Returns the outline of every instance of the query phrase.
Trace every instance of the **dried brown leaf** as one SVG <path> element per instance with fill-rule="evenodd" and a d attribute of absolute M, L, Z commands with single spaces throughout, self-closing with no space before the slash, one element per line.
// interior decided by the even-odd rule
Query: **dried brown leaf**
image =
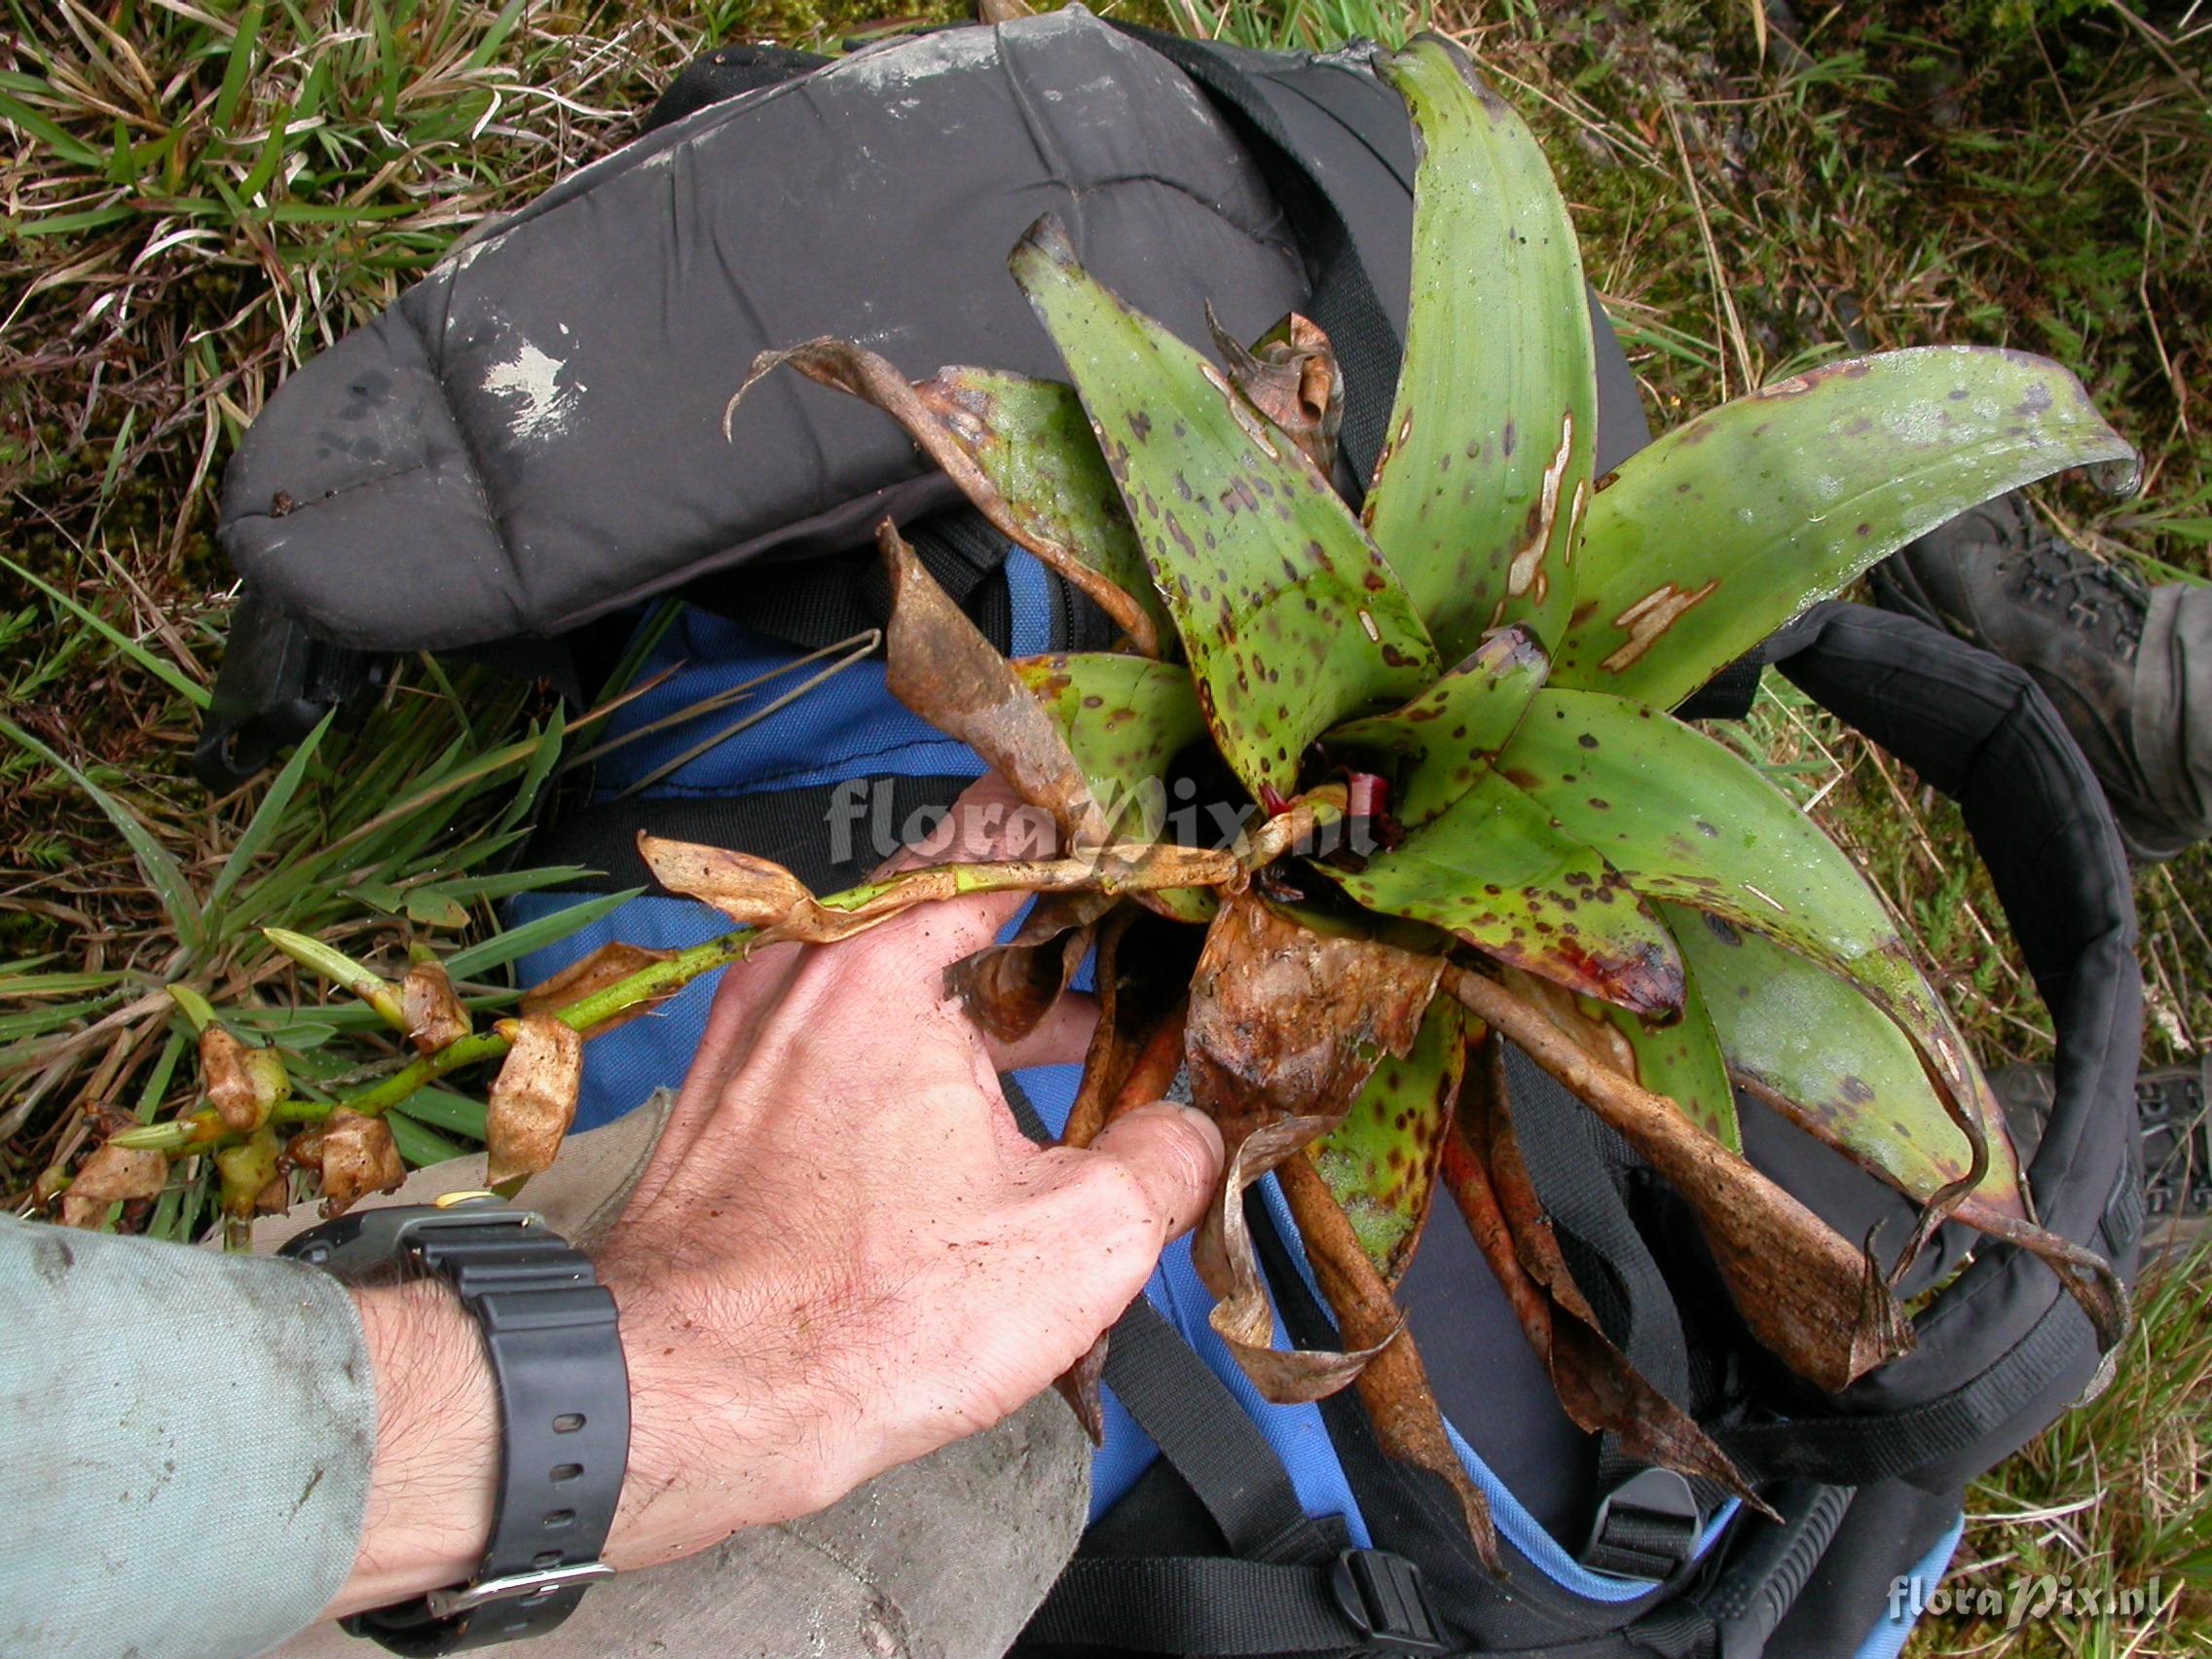
<path fill-rule="evenodd" d="M 1102 1332 L 1083 1356 L 1054 1380 L 1054 1387 L 1067 1402 L 1094 1447 L 1103 1445 L 1104 1435 L 1103 1413 L 1100 1385 L 1108 1351 L 1110 1333 Z"/>
<path fill-rule="evenodd" d="M 672 950 L 656 950 L 621 941 L 609 941 L 565 970 L 523 993 L 519 1004 L 522 1014 L 556 1014 L 678 954 Z M 672 992 L 636 1003 L 583 1032 L 586 1037 L 602 1035 L 645 1014 L 660 1005 Z M 662 847 L 681 847 L 684 843 L 661 842 Z"/>
<path fill-rule="evenodd" d="M 1225 330 L 1208 305 L 1205 318 L 1234 387 L 1309 459 L 1324 478 L 1333 471 L 1344 400 L 1344 378 L 1326 332 L 1306 316 L 1293 312 L 1249 350 Z"/>
<path fill-rule="evenodd" d="M 740 924 L 765 928 L 817 911 L 812 893 L 790 871 L 768 860 L 726 849 L 639 833 L 639 853 L 658 882 L 669 891 L 706 903 Z"/>
<path fill-rule="evenodd" d="M 95 1230 L 103 1223 L 109 1207 L 114 1203 L 158 1196 L 166 1182 L 170 1163 L 160 1151 L 104 1144 L 90 1155 L 62 1196 L 61 1218 L 64 1226 Z"/>
<path fill-rule="evenodd" d="M 574 1117 L 582 1081 L 583 1040 L 580 1034 L 551 1014 L 530 1014 L 513 1023 L 510 1050 L 490 1090 L 487 1120 L 487 1185 L 497 1186 L 515 1177 L 539 1172 L 550 1166 Z"/>
<path fill-rule="evenodd" d="M 1509 1300 L 1567 1416 L 1586 1432 L 1614 1434 L 1624 1453 L 1639 1460 L 1710 1480 L 1763 1511 L 1767 1507 L 1733 1462 L 1689 1416 L 1641 1376 L 1604 1332 L 1564 1257 L 1517 1144 L 1498 1043 L 1493 1039 L 1475 1058 L 1462 1096 L 1460 1117 L 1445 1148 L 1443 1171 L 1473 1235 Z"/>
<path fill-rule="evenodd" d="M 665 887 L 715 905 L 737 920 L 781 916 L 759 924 L 758 942 L 830 943 L 860 934 L 916 906 L 984 891 L 1056 893 L 1139 894 L 1159 889 L 1218 886 L 1244 878 L 1235 852 L 1131 841 L 1113 843 L 1070 858 L 935 865 L 901 871 L 838 896 L 834 904 L 817 901 L 781 866 L 743 854 L 640 834 L 641 854 Z"/>
<path fill-rule="evenodd" d="M 729 409 L 763 376 L 787 364 L 821 385 L 862 398 L 892 416 L 998 531 L 1029 551 L 1100 607 L 1128 636 L 1141 655 L 1159 655 L 1159 632 L 1152 618 L 1131 595 L 1090 565 L 1079 553 L 1051 536 L 1034 514 L 1016 513 L 948 419 L 947 389 L 938 383 L 910 384 L 890 360 L 852 342 L 826 337 L 758 354 Z"/>
<path fill-rule="evenodd" d="M 1797 1375 L 1832 1393 L 1913 1346 L 1913 1329 L 1859 1248 L 1843 1239 L 1799 1201 L 1681 1116 L 1672 1105 L 1596 1061 L 1536 1009 L 1493 980 L 1456 967 L 1446 973 L 1446 987 L 1626 1138 L 1694 1211 L 1741 1313 L 1758 1340 Z"/>
<path fill-rule="evenodd" d="M 988 947 L 946 968 L 944 977 L 946 995 L 959 997 L 979 1029 L 1004 1044 L 1018 1041 L 1035 1029 L 1060 998 L 1091 945 L 1094 922 L 1121 903 L 1117 895 L 1091 892 L 1042 895 L 1013 940 Z"/>
<path fill-rule="evenodd" d="M 201 1034 L 199 1049 L 203 1087 L 208 1098 L 228 1129 L 240 1134 L 251 1133 L 266 1123 L 273 1108 L 289 1094 L 289 1083 L 280 1057 L 274 1050 L 250 1048 L 219 1025 L 210 1023 Z"/>
<path fill-rule="evenodd" d="M 1063 1146 L 1088 1147 L 1104 1126 L 1107 1106 L 1141 1045 L 1134 1000 L 1124 1007 L 1121 948 L 1138 912 L 1126 907 L 1110 914 L 1097 930 L 1095 994 L 1098 1013 L 1087 1048 L 1082 1076 L 1060 1139 Z M 1175 1048 L 1179 1059 L 1181 1043 L 1179 1026 Z"/>
<path fill-rule="evenodd" d="M 314 1148 L 322 1175 L 322 1215 L 335 1218 L 367 1194 L 391 1191 L 401 1184 L 406 1172 L 388 1125 L 383 1119 L 339 1108 L 315 1137 Z"/>
<path fill-rule="evenodd" d="M 1195 1100 L 1220 1123 L 1227 1146 L 1235 1147 L 1252 1128 L 1282 1116 L 1312 1117 L 1333 1127 L 1385 1052 L 1402 1057 L 1412 1048 L 1442 967 L 1441 961 L 1355 936 L 1320 935 L 1246 891 L 1227 899 L 1210 929 L 1192 984 L 1192 1009 L 1187 1038 Z"/>
<path fill-rule="evenodd" d="M 1064 851 L 1102 847 L 1109 837 L 1103 814 L 1057 723 L 1009 663 L 930 575 L 888 519 L 878 527 L 877 539 L 891 582 L 893 608 L 886 635 L 888 687 L 903 704 L 946 734 L 970 745 L 1027 803 L 1049 812 L 1059 829 Z"/>
<path fill-rule="evenodd" d="M 1253 1131 L 1237 1145 L 1226 1169 L 1221 1194 L 1208 1218 L 1219 1247 L 1210 1260 L 1198 1257 L 1200 1275 L 1218 1299 L 1208 1322 L 1263 1397 L 1276 1404 L 1300 1403 L 1328 1397 L 1352 1382 L 1397 1333 L 1396 1325 L 1359 1341 L 1347 1334 L 1347 1351 L 1274 1348 L 1274 1315 L 1244 1218 L 1242 1195 L 1252 1183 L 1290 1159 L 1329 1125 L 1324 1118 L 1286 1118 Z"/>
<path fill-rule="evenodd" d="M 1316 1281 L 1335 1315 L 1341 1340 L 1350 1346 L 1367 1346 L 1374 1357 L 1357 1375 L 1358 1395 L 1384 1454 L 1443 1477 L 1459 1500 L 1471 1539 L 1481 1560 L 1493 1573 L 1500 1570 L 1495 1530 L 1486 1497 L 1474 1484 L 1451 1440 L 1414 1340 L 1392 1297 L 1311 1161 L 1303 1156 L 1285 1161 L 1277 1176 Z"/>
<path fill-rule="evenodd" d="M 443 967 L 435 963 L 417 963 L 410 968 L 401 983 L 401 1000 L 407 1037 L 421 1055 L 435 1054 L 452 1043 L 470 1034 L 470 1018 Z"/>
<path fill-rule="evenodd" d="M 2094 1252 L 2007 1212 L 1977 1194 L 1962 1202 L 1951 1219 L 2034 1254 L 2050 1268 L 2092 1322 L 2102 1349 L 2108 1353 L 2126 1338 L 2134 1320 L 2130 1294 L 2105 1259 Z"/>

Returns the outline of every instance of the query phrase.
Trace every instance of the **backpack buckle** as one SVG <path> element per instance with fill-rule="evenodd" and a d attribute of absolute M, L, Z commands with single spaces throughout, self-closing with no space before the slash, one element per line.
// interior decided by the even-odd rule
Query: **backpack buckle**
<path fill-rule="evenodd" d="M 1330 1588 L 1338 1605 L 1372 1649 L 1392 1654 L 1441 1655 L 1448 1651 L 1416 1564 L 1386 1551 L 1354 1549 L 1340 1553 L 1330 1578 Z"/>
<path fill-rule="evenodd" d="M 1702 1526 L 1698 1503 L 1688 1481 L 1676 1471 L 1655 1467 L 1644 1469 L 1615 1489 L 1601 1501 L 1581 1563 L 1595 1571 L 1625 1577 L 1664 1581 L 1691 1562 Z"/>

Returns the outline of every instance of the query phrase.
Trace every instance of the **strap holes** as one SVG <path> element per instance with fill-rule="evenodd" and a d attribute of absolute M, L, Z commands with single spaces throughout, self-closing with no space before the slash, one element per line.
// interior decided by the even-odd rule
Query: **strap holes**
<path fill-rule="evenodd" d="M 547 1513 L 543 1519 L 542 1526 L 548 1530 L 564 1529 L 573 1524 L 576 1513 L 571 1509 L 563 1509 Z"/>
<path fill-rule="evenodd" d="M 550 1479 L 557 1484 L 566 1483 L 578 1477 L 582 1472 L 582 1465 L 575 1463 L 565 1463 L 555 1466 L 550 1473 Z"/>
<path fill-rule="evenodd" d="M 556 1549 L 550 1549 L 539 1553 L 534 1557 L 533 1567 L 539 1570 L 549 1569 L 561 1564 L 563 1557 L 563 1551 Z"/>
<path fill-rule="evenodd" d="M 571 1413 L 557 1416 L 552 1424 L 555 1432 L 564 1434 L 576 1432 L 584 1427 L 586 1419 L 583 1414 Z"/>

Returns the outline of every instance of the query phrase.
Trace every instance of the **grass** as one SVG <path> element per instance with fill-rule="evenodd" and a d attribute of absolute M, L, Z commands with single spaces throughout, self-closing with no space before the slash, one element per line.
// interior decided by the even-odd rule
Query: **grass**
<path fill-rule="evenodd" d="M 869 0 L 723 0 L 690 8 L 630 0 L 15 0 L 0 51 L 0 1181 L 11 1208 L 23 1208 L 106 1120 L 162 1115 L 192 1098 L 191 994 L 283 1048 L 305 1088 L 330 1088 L 387 1061 L 365 1017 L 323 1002 L 252 930 L 275 921 L 391 969 L 415 946 L 472 943 L 465 991 L 486 1009 L 512 995 L 492 902 L 542 878 L 511 868 L 525 816 L 570 737 L 544 694 L 424 659 L 401 663 L 366 729 L 325 733 L 279 775 L 211 803 L 186 779 L 190 742 L 222 648 L 230 579 L 211 542 L 221 464 L 284 373 L 387 304 L 462 232 L 634 133 L 652 96 L 687 56 L 731 35 L 821 46 L 884 27 Z M 1161 0 L 1136 16 L 1256 45 L 1400 35 L 1420 20 L 1459 33 L 1545 137 L 1656 419 L 1664 424 L 1757 383 L 1853 350 L 1954 339 L 2018 345 L 2067 361 L 2147 455 L 2146 492 L 2127 503 L 2051 490 L 2041 506 L 2096 551 L 2164 579 L 2206 579 L 2212 540 L 2212 421 L 2202 353 L 2212 316 L 2210 26 L 2176 5 L 2160 24 L 2103 0 L 1884 0 L 1766 20 L 1749 5 L 1438 0 L 1419 12 L 1379 0 Z M 2194 1599 L 2156 1620 L 1924 1624 L 1920 1652 L 2179 1654 L 2212 1646 L 2205 1442 L 2212 1433 L 2212 1322 L 2203 1262 L 2158 1280 L 2115 1387 L 1977 1487 L 1963 1559 L 1974 1578 L 2048 1570 L 2088 1585 L 2157 1574 Z M 2049 1032 L 1954 813 L 1915 779 L 1784 687 L 1763 699 L 1746 740 L 1862 857 L 1924 940 L 1986 1062 L 2047 1056 Z M 2212 855 L 2201 849 L 2141 880 L 2151 1063 L 2212 1044 Z M 121 1225 L 187 1237 L 208 1223 L 207 1175 L 197 1170 Z M 428 1158 L 481 1130 L 464 1100 L 428 1103 L 409 1149 Z"/>

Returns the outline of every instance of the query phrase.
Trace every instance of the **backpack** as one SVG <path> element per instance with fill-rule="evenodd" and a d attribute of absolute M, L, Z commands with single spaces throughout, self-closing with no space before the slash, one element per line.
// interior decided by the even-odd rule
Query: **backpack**
<path fill-rule="evenodd" d="M 1412 147 L 1404 111 L 1357 55 L 1256 54 L 1103 25 L 1075 9 L 995 29 L 949 29 L 839 62 L 743 47 L 709 55 L 671 86 L 645 136 L 469 240 L 384 316 L 306 365 L 275 397 L 225 475 L 222 538 L 247 586 L 200 756 L 210 778 L 247 773 L 332 706 L 375 695 L 380 653 L 419 647 L 494 658 L 580 686 L 635 643 L 655 684 L 610 719 L 588 793 L 547 813 L 530 858 L 607 871 L 603 883 L 510 902 L 517 926 L 643 885 L 637 830 L 743 847 L 831 890 L 870 867 L 877 834 L 916 835 L 978 771 L 977 759 L 889 698 L 880 662 L 835 648 L 882 621 L 889 601 L 866 536 L 889 512 L 947 592 L 1012 655 L 1104 645 L 1105 619 L 1030 556 L 992 535 L 885 421 L 809 387 L 760 387 L 721 442 L 720 408 L 756 350 L 830 331 L 865 339 L 915 375 L 957 360 L 1054 373 L 1051 349 L 1002 276 L 1003 250 L 1045 205 L 1068 216 L 1088 260 L 1134 303 L 1197 340 L 1207 297 L 1247 337 L 1297 306 L 1329 331 L 1346 368 L 1346 488 L 1370 466 L 1393 386 L 1407 286 Z M 1580 1283 L 1616 1344 L 1760 1484 L 1780 1526 L 1573 1429 L 1451 1205 L 1439 1205 L 1403 1295 L 1462 1455 L 1498 1519 L 1504 1575 L 1481 1567 L 1442 1482 L 1383 1458 L 1352 1394 L 1295 1408 L 1263 1405 L 1212 1335 L 1186 1242 L 1112 1332 L 1090 1528 L 1015 1652 L 1038 1659 L 1114 1654 L 1889 1654 L 1957 1543 L 1963 1489 L 2097 1383 L 2087 1320 L 2032 1257 L 1944 1229 L 1904 1290 L 1952 1279 L 1916 1316 L 1918 1348 L 1833 1397 L 1782 1376 L 1745 1337 L 1683 1209 L 1615 1135 L 1517 1056 L 1509 1076 L 1531 1171 Z M 1769 665 L 1958 801 L 2057 1031 L 2057 1094 L 2028 1166 L 2044 1224 L 2129 1270 L 2142 1216 L 2131 1100 L 2141 1014 L 2130 885 L 2102 793 L 2045 698 L 2022 672 L 1908 619 L 1832 603 L 1810 611 L 1679 712 L 1738 713 Z M 593 1127 L 683 1075 L 713 992 L 704 981 L 591 1048 L 577 1127 Z M 1907 1214 L 1902 1198 L 1741 1097 L 1748 1155 L 1849 1237 Z M 648 894 L 617 904 L 518 964 L 528 983 L 613 940 L 680 947 L 726 925 L 697 904 Z M 1335 1346 L 1272 1179 L 1246 1200 L 1287 1346 Z M 1625 357 L 1601 327 L 1600 470 L 1648 439 Z M 1007 1094 L 1034 1136 L 1056 1129 L 1077 1081 L 1067 1066 L 1014 1075 Z M 701 702 L 756 683 L 772 714 L 698 713 Z M 931 249 L 891 273 L 884 247 Z"/>

